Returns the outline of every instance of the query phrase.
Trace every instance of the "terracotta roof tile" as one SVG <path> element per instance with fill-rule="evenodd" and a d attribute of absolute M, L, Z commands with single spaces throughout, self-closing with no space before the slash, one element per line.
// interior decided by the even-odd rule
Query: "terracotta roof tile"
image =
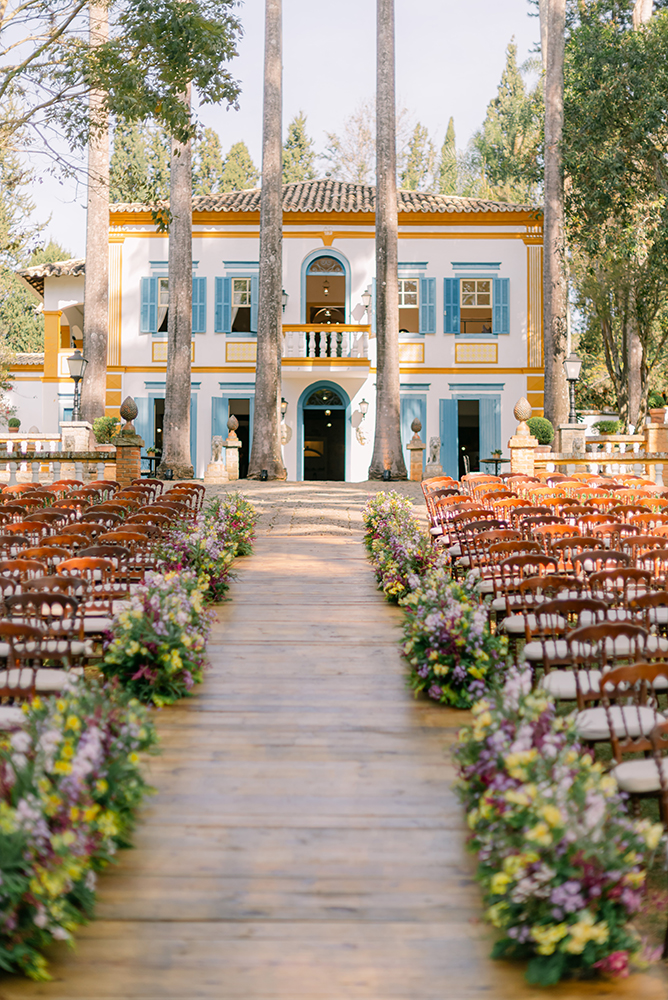
<path fill-rule="evenodd" d="M 294 212 L 318 212 L 373 213 L 375 209 L 375 186 L 347 183 L 330 179 L 284 184 L 283 193 L 283 211 L 287 213 Z M 489 212 L 500 213 L 536 210 L 536 206 L 512 204 L 495 201 L 414 191 L 400 190 L 397 195 L 398 209 L 401 212 L 440 213 L 466 213 Z M 254 189 L 193 198 L 193 211 L 198 212 L 259 212 L 261 191 Z M 134 203 L 122 203 L 111 206 L 111 212 L 145 212 L 152 206 Z"/>
<path fill-rule="evenodd" d="M 44 291 L 44 281 L 45 277 L 79 276 L 85 273 L 85 259 L 70 259 L 65 261 L 45 263 L 22 269 L 16 272 L 21 277 L 43 297 Z"/>

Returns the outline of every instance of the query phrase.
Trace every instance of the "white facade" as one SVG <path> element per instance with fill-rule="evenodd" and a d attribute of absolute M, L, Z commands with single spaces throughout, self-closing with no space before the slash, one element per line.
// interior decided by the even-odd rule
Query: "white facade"
<path fill-rule="evenodd" d="M 454 475 L 462 446 L 473 460 L 487 458 L 494 447 L 503 448 L 514 431 L 513 405 L 527 395 L 536 413 L 542 413 L 542 218 L 525 207 L 401 192 L 399 209 L 399 272 L 407 305 L 400 315 L 400 336 L 403 439 L 408 442 L 413 416 L 421 417 L 423 441 L 440 436 L 443 466 Z M 287 186 L 284 204 L 283 287 L 286 293 L 282 395 L 286 401 L 284 457 L 289 479 L 325 477 L 365 480 L 372 452 L 375 411 L 375 340 L 373 326 L 375 255 L 372 189 L 326 181 Z M 237 192 L 195 201 L 193 223 L 194 311 L 191 442 L 196 475 L 201 478 L 210 459 L 212 434 L 227 434 L 227 416 L 235 412 L 241 424 L 240 435 L 252 435 L 259 248 L 259 192 Z M 166 365 L 165 313 L 168 242 L 143 206 L 117 206 L 112 210 L 110 237 L 110 322 L 107 409 L 116 413 L 123 397 L 133 395 L 141 411 L 135 423 L 147 446 L 158 444 Z M 65 264 L 60 274 L 32 276 L 31 285 L 43 294 L 47 329 L 40 415 L 37 398 L 27 399 L 28 371 L 17 370 L 17 404 L 23 427 L 53 428 L 66 412 L 72 388 L 62 364 L 72 344 L 81 342 L 83 276 L 70 274 Z M 329 394 L 316 410 L 307 405 L 318 387 L 339 395 L 339 403 L 325 420 Z M 364 420 L 358 406 L 363 398 L 370 404 Z M 373 297 L 368 313 L 362 301 L 367 290 Z"/>

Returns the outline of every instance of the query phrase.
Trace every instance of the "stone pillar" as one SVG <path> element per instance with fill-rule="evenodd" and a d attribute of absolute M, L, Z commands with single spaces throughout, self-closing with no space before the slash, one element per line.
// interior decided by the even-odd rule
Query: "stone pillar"
<path fill-rule="evenodd" d="M 531 435 L 526 422 L 532 414 L 532 407 L 526 398 L 522 397 L 517 403 L 513 412 L 519 423 L 514 436 L 510 438 L 508 444 L 511 460 L 510 469 L 511 473 L 521 473 L 533 476 L 535 469 L 535 449 L 538 445 L 537 439 Z"/>
<path fill-rule="evenodd" d="M 227 423 L 229 434 L 224 444 L 226 452 L 226 468 L 229 481 L 235 481 L 239 479 L 239 450 L 241 447 L 241 443 L 237 436 L 236 431 L 239 425 L 237 418 L 232 414 Z"/>
<path fill-rule="evenodd" d="M 116 447 L 116 480 L 124 487 L 129 486 L 134 479 L 140 478 L 141 472 L 141 450 L 144 444 L 143 440 L 136 432 L 132 422 L 139 412 L 134 400 L 128 396 L 121 406 L 120 411 L 121 416 L 126 422 L 117 435 L 111 441 Z"/>
<path fill-rule="evenodd" d="M 228 481 L 228 475 L 225 463 L 222 458 L 223 442 L 222 436 L 215 435 L 212 439 L 212 460 L 208 465 L 203 479 L 207 483 L 222 483 Z"/>
<path fill-rule="evenodd" d="M 85 421 L 60 422 L 62 447 L 62 451 L 91 451 L 96 450 L 96 443 L 92 426 L 89 422 Z"/>
<path fill-rule="evenodd" d="M 582 424 L 561 424 L 558 429 L 557 450 L 562 453 L 584 454 L 585 448 L 586 425 Z"/>
<path fill-rule="evenodd" d="M 668 425 L 661 423 L 651 422 L 645 429 L 645 451 L 652 453 L 668 451 Z M 658 485 L 663 485 L 663 471 L 662 466 L 654 465 L 647 466 L 647 472 L 651 480 Z"/>
<path fill-rule="evenodd" d="M 431 437 L 429 440 L 429 452 L 424 474 L 425 479 L 429 479 L 443 476 L 443 469 L 439 459 L 441 447 L 441 441 L 440 437 Z"/>
<path fill-rule="evenodd" d="M 422 425 L 420 420 L 417 418 L 412 421 L 411 428 L 414 433 L 412 438 L 406 446 L 410 453 L 410 480 L 418 482 L 422 481 L 423 475 L 423 456 L 426 446 L 421 440 L 419 436 Z"/>

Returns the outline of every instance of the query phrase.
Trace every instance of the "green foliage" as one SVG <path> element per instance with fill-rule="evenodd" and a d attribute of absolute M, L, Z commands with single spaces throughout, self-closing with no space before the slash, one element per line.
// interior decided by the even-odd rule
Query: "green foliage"
<path fill-rule="evenodd" d="M 120 425 L 118 418 L 110 416 L 97 417 L 93 422 L 93 431 L 96 441 L 100 444 L 109 444 L 117 431 Z"/>
<path fill-rule="evenodd" d="M 621 425 L 620 421 L 599 421 L 593 425 L 600 435 L 613 434 L 617 434 L 621 432 Z"/>
<path fill-rule="evenodd" d="M 0 330 L 8 346 L 14 351 L 27 352 L 39 352 L 44 350 L 44 320 L 38 299 L 15 274 L 13 269 L 5 268 L 0 275 Z M 23 260 L 19 262 L 20 266 L 32 266 L 42 263 L 66 260 L 71 258 L 71 253 L 51 239 L 45 248 L 35 250 Z"/>
<path fill-rule="evenodd" d="M 666 405 L 666 401 L 665 394 L 659 390 L 653 389 L 648 394 L 648 407 L 654 408 L 665 407 Z"/>
<path fill-rule="evenodd" d="M 308 181 L 315 178 L 315 154 L 313 141 L 306 132 L 306 116 L 302 110 L 289 124 L 287 138 L 283 148 L 283 183 Z"/>
<path fill-rule="evenodd" d="M 259 172 L 254 163 L 246 145 L 244 141 L 233 144 L 224 160 L 220 191 L 247 190 L 255 187 L 259 179 Z"/>
<path fill-rule="evenodd" d="M 547 418 L 541 417 L 530 417 L 527 423 L 532 435 L 538 440 L 539 445 L 546 445 L 551 444 L 554 438 L 554 428 L 552 424 Z"/>
<path fill-rule="evenodd" d="M 131 202 L 149 204 L 168 199 L 170 178 L 170 141 L 164 130 L 152 123 L 136 123 L 118 122 L 113 131 L 113 147 L 110 164 L 110 202 L 115 203 Z"/>
<path fill-rule="evenodd" d="M 192 181 L 194 195 L 211 195 L 223 190 L 223 183 L 224 169 L 220 139 L 216 131 L 211 128 L 205 128 L 203 135 L 193 146 Z"/>
<path fill-rule="evenodd" d="M 435 158 L 435 150 L 427 128 L 419 123 L 417 123 L 411 137 L 406 158 L 405 166 L 400 176 L 401 185 L 404 189 L 413 190 L 423 190 L 427 188 L 433 174 Z"/>
<path fill-rule="evenodd" d="M 491 197 L 510 202 L 532 202 L 537 200 L 541 181 L 543 99 L 540 85 L 528 93 L 522 73 L 517 64 L 517 46 L 512 40 L 506 51 L 506 62 L 496 97 L 489 103 L 482 127 L 472 139 L 473 166 L 477 168 L 482 186 L 487 186 Z"/>
<path fill-rule="evenodd" d="M 8 427 L 13 428 L 19 428 L 21 424 L 20 419 L 16 417 L 12 417 L 8 419 Z"/>
<path fill-rule="evenodd" d="M 450 117 L 443 145 L 441 151 L 438 169 L 438 191 L 442 194 L 458 194 L 458 167 L 454 118 Z"/>

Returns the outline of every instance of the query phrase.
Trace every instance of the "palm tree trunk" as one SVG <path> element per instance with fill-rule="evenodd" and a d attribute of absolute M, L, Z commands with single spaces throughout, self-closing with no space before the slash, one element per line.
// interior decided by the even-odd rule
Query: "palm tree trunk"
<path fill-rule="evenodd" d="M 556 428 L 567 421 L 569 410 L 568 392 L 563 363 L 567 348 L 567 291 L 564 226 L 564 188 L 562 154 L 565 27 L 565 0 L 547 0 L 548 16 L 547 39 L 547 63 L 545 83 L 545 203 L 544 226 L 544 350 L 545 384 L 544 413 Z"/>
<path fill-rule="evenodd" d="M 398 228 L 396 174 L 396 122 L 394 24 L 394 0 L 377 0 L 376 201 L 375 216 L 376 270 L 376 333 L 377 367 L 376 418 L 373 454 L 368 474 L 370 479 L 381 479 L 385 470 L 389 470 L 392 479 L 407 479 L 407 474 L 402 451 L 400 421 L 400 394 L 398 286 Z"/>
<path fill-rule="evenodd" d="M 254 425 L 248 479 L 258 479 L 266 469 L 268 479 L 286 479 L 286 473 L 281 454 L 280 429 L 282 310 L 282 19 L 282 0 L 266 0 L 265 15 L 265 47 L 260 245 L 259 295 Z"/>
<path fill-rule="evenodd" d="M 90 98 L 91 135 L 88 150 L 88 189 L 83 339 L 83 353 L 88 362 L 82 387 L 81 407 L 83 419 L 90 421 L 105 414 L 108 334 L 109 192 L 109 135 L 107 123 L 100 129 L 100 116 L 104 95 L 98 91 L 91 91 Z M 102 45 L 108 38 L 108 8 L 101 5 L 91 5 L 89 15 L 90 46 Z"/>
<path fill-rule="evenodd" d="M 168 347 L 163 434 L 163 452 L 158 474 L 162 476 L 167 469 L 171 469 L 174 479 L 193 478 L 190 445 L 191 369 L 192 331 L 192 178 L 191 143 L 183 144 L 172 138 L 171 149 L 169 254 L 169 272 Z M 190 108 L 191 90 L 189 85 L 182 99 Z"/>

